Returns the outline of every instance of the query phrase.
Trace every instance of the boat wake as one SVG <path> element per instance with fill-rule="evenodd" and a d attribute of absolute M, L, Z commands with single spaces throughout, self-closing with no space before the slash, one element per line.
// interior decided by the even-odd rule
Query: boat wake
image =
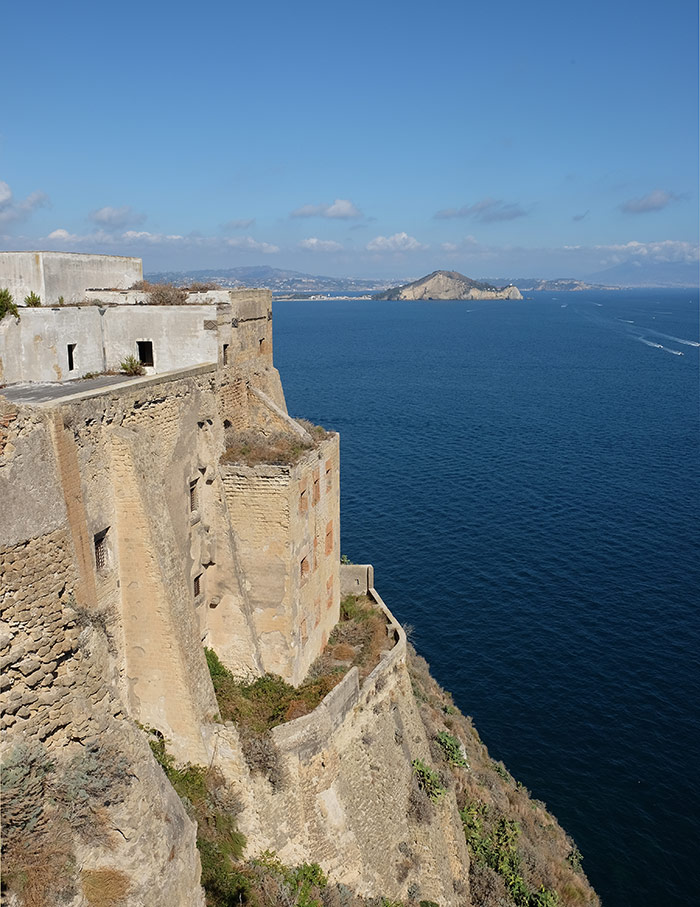
<path fill-rule="evenodd" d="M 638 335 L 637 339 L 644 344 L 650 347 L 660 349 L 671 354 L 678 356 L 684 356 L 683 352 L 678 350 L 674 350 L 654 341 L 648 340 Z"/>
<path fill-rule="evenodd" d="M 689 340 L 670 335 L 657 331 L 649 330 L 648 333 L 671 340 L 671 341 L 693 347 L 700 348 L 700 342 L 692 340 Z"/>

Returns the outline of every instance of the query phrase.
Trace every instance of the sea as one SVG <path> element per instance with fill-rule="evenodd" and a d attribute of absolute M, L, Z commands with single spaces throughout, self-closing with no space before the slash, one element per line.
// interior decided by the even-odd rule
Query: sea
<path fill-rule="evenodd" d="M 685 289 L 530 294 L 522 301 L 281 301 L 274 304 L 275 360 L 281 373 L 290 412 L 341 432 L 341 551 L 355 563 L 373 562 L 377 589 L 430 663 L 433 674 L 474 722 L 492 755 L 555 814 L 584 854 L 583 866 L 606 907 L 688 907 L 700 903 L 700 414 L 698 291 Z"/>

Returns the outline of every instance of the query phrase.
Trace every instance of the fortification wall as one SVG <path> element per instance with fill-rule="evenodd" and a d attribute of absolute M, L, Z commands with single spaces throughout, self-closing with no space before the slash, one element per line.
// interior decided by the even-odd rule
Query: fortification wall
<path fill-rule="evenodd" d="M 61 295 L 66 303 L 83 302 L 87 287 L 127 288 L 143 278 L 142 259 L 119 256 L 44 251 L 40 252 L 0 252 L 0 287 L 9 289 L 18 304 L 22 304 L 25 298 L 31 291 L 39 295 L 44 305 L 57 305 Z"/>
<path fill-rule="evenodd" d="M 332 435 L 309 452 L 294 466 L 263 466 L 223 465 L 221 475 L 240 568 L 249 594 L 262 665 L 266 671 L 278 674 L 293 683 L 299 683 L 323 647 L 339 615 L 339 444 L 337 435 Z"/>
<path fill-rule="evenodd" d="M 459 893 L 468 890 L 469 859 L 454 794 L 450 793 L 420 816 L 411 809 L 410 799 L 415 787 L 412 769 L 413 759 L 431 760 L 429 743 L 414 698 L 406 666 L 406 635 L 371 586 L 368 591 L 386 615 L 395 644 L 360 687 L 354 667 L 312 713 L 274 728 L 272 735 L 280 760 L 282 781 L 275 785 L 248 770 L 233 727 L 214 728 L 213 751 L 226 776 L 234 780 L 245 807 L 238 823 L 248 838 L 249 854 L 274 849 L 289 863 L 316 859 L 334 879 L 363 894 L 401 899 L 425 899 L 444 904 L 463 903 Z M 343 585 L 360 570 L 351 567 L 352 575 L 343 579 Z"/>
<path fill-rule="evenodd" d="M 82 306 L 22 308 L 19 320 L 7 315 L 0 323 L 0 381 L 5 383 L 62 381 L 108 370 L 118 371 L 121 363 L 128 355 L 143 360 L 147 374 L 159 374 L 204 363 L 211 363 L 249 369 L 254 366 L 264 370 L 272 368 L 272 334 L 270 293 L 266 291 L 217 291 L 211 301 L 170 306 L 134 305 Z M 208 294 L 191 294 L 206 300 Z"/>
<path fill-rule="evenodd" d="M 67 828 L 66 818 L 50 806 L 32 835 L 30 853 L 53 885 L 60 886 L 65 861 L 52 865 L 61 849 L 78 860 L 82 871 L 129 869 L 129 894 L 124 903 L 129 907 L 204 904 L 198 889 L 199 867 L 194 842 L 196 829 L 153 760 L 146 741 L 127 718 L 121 695 L 114 624 L 96 604 L 94 583 L 87 582 L 83 567 L 85 538 L 80 517 L 83 506 L 80 477 L 65 450 L 59 451 L 53 414 L 9 407 L 1 401 L 0 496 L 5 508 L 0 525 L 0 706 L 3 759 L 21 752 L 26 789 L 13 783 L 17 775 L 4 778 L 4 846 L 22 848 L 22 827 L 12 824 L 13 804 L 29 796 L 36 815 L 43 807 L 36 794 L 46 783 L 31 776 L 31 760 L 43 747 L 54 766 L 49 781 L 78 764 L 85 789 L 112 791 L 100 819 L 100 832 L 81 837 L 79 821 Z M 128 760 L 129 778 L 119 796 L 114 795 L 119 759 Z M 84 903 L 79 892 L 74 903 Z"/>

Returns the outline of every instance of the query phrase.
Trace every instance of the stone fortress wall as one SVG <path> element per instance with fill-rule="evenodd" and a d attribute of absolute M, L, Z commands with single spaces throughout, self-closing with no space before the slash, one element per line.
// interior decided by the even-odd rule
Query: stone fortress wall
<path fill-rule="evenodd" d="M 330 433 L 291 466 L 244 466 L 220 461 L 229 437 L 248 431 L 306 433 L 288 414 L 279 376 L 273 365 L 269 293 L 243 290 L 237 297 L 211 303 L 217 360 L 168 373 L 127 380 L 100 390 L 80 391 L 80 382 L 65 384 L 65 395 L 28 405 L 13 403 L 11 386 L 0 399 L 0 567 L 2 571 L 0 641 L 3 748 L 39 739 L 55 754 L 112 742 L 136 767 L 128 798 L 113 810 L 112 822 L 122 833 L 114 842 L 80 851 L 85 867 L 125 866 L 135 879 L 127 907 L 202 904 L 193 826 L 156 764 L 136 723 L 161 731 L 178 760 L 219 766 L 244 805 L 238 821 L 248 840 L 248 856 L 275 848 L 283 859 L 318 861 L 333 878 L 367 894 L 406 897 L 397 866 L 407 848 L 420 854 L 421 895 L 443 904 L 457 904 L 468 874 L 468 857 L 453 793 L 439 804 L 439 820 L 419 826 L 408 818 L 413 758 L 430 759 L 430 747 L 412 693 L 405 662 L 405 636 L 375 591 L 370 567 L 339 567 L 339 437 Z M 270 670 L 297 684 L 321 650 L 338 618 L 341 589 L 368 592 L 387 615 L 393 647 L 360 687 L 353 669 L 312 714 L 273 730 L 284 781 L 279 786 L 247 767 L 235 726 L 216 722 L 217 706 L 204 655 L 205 644 L 236 674 L 252 677 Z M 171 313 L 129 305 L 151 332 Z"/>
<path fill-rule="evenodd" d="M 205 363 L 233 364 L 234 360 L 263 357 L 272 362 L 270 292 L 263 290 L 225 290 L 188 294 L 187 303 L 182 305 L 150 305 L 144 302 L 122 305 L 122 295 L 140 298 L 145 294 L 113 291 L 94 291 L 104 298 L 89 305 L 21 308 L 19 320 L 8 316 L 0 322 L 0 383 L 67 381 L 87 375 L 119 370 L 121 362 L 130 355 L 142 360 L 147 374 L 159 374 Z M 0 277 L 0 287 L 4 286 L 5 277 Z"/>

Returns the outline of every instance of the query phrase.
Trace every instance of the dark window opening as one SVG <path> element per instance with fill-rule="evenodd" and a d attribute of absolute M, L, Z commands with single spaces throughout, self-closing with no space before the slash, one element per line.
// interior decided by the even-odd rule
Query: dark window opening
<path fill-rule="evenodd" d="M 67 345 L 68 368 L 69 372 L 75 369 L 75 360 L 74 355 L 77 344 L 73 343 Z"/>
<path fill-rule="evenodd" d="M 227 365 L 228 363 L 228 358 L 229 344 L 223 344 L 222 357 L 223 365 Z"/>
<path fill-rule="evenodd" d="M 201 588 L 202 578 L 202 574 L 198 574 L 194 579 L 193 586 L 194 597 L 197 598 L 200 596 L 202 590 Z"/>
<path fill-rule="evenodd" d="M 148 367 L 154 367 L 153 341 L 137 341 L 138 358 L 143 366 Z"/>
<path fill-rule="evenodd" d="M 194 513 L 199 509 L 199 497 L 198 480 L 194 480 L 189 483 L 189 490 L 190 512 Z"/>
<path fill-rule="evenodd" d="M 94 545 L 96 569 L 101 570 L 106 568 L 108 563 L 108 547 L 106 539 L 109 527 L 94 535 Z"/>

